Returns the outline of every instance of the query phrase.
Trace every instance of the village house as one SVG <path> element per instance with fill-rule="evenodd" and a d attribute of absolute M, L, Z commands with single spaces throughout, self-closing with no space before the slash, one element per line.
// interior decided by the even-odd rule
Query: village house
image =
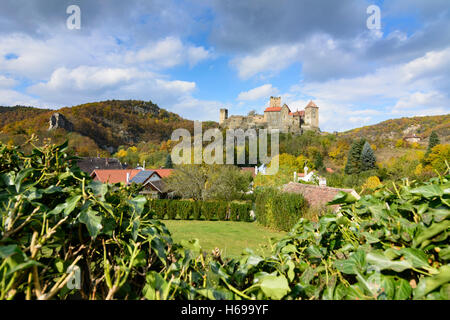
<path fill-rule="evenodd" d="M 153 198 L 165 198 L 170 196 L 163 179 L 167 177 L 172 173 L 173 169 L 158 169 L 152 170 L 134 169 L 101 170 L 94 170 L 91 174 L 91 176 L 94 180 L 110 184 L 121 183 L 128 185 L 135 183 L 144 186 L 140 193 L 143 194 L 148 195 Z"/>

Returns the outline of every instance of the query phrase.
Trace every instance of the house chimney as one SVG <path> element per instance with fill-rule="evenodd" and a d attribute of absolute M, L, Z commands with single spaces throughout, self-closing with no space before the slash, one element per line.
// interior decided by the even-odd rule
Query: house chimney
<path fill-rule="evenodd" d="M 145 163 L 146 163 L 144 159 L 143 164 L 143 170 L 145 170 Z"/>
<path fill-rule="evenodd" d="M 294 171 L 294 182 L 298 182 L 297 179 L 297 173 L 298 172 Z"/>
<path fill-rule="evenodd" d="M 258 173 L 258 167 L 259 166 L 255 165 L 255 175 L 259 174 Z"/>
<path fill-rule="evenodd" d="M 126 183 L 128 186 L 129 182 L 130 174 L 131 173 L 127 172 L 126 177 Z"/>

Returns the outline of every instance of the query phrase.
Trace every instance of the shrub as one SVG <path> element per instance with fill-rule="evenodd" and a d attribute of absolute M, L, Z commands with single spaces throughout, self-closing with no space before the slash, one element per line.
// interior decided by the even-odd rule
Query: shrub
<path fill-rule="evenodd" d="M 245 203 L 234 202 L 230 203 L 230 220 L 237 221 L 251 221 L 249 212 L 250 214 L 251 204 L 249 203 Z"/>
<path fill-rule="evenodd" d="M 228 219 L 227 212 L 228 214 L 228 207 L 227 202 L 223 201 L 221 201 L 217 203 L 217 215 L 218 219 L 223 221 Z"/>
<path fill-rule="evenodd" d="M 288 231 L 297 223 L 300 218 L 304 216 L 308 208 L 307 202 L 302 195 L 290 193 L 284 193 L 275 189 L 267 189 L 258 193 L 256 199 L 256 215 L 257 219 L 262 225 L 284 231 Z"/>
<path fill-rule="evenodd" d="M 217 213 L 217 210 L 218 206 L 216 201 L 206 201 L 202 203 L 202 214 L 206 221 L 207 220 L 212 220 L 216 217 Z"/>
<path fill-rule="evenodd" d="M 193 214 L 193 203 L 192 201 L 180 200 L 182 201 L 177 201 L 177 213 L 179 218 L 183 220 L 189 220 Z"/>
<path fill-rule="evenodd" d="M 192 212 L 192 218 L 195 220 L 199 220 L 201 219 L 202 209 L 202 202 L 200 201 L 193 201 Z"/>

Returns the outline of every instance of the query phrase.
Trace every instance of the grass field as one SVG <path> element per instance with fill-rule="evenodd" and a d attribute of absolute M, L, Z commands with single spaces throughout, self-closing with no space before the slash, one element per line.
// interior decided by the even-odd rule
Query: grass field
<path fill-rule="evenodd" d="M 164 224 L 168 227 L 175 241 L 196 239 L 199 239 L 200 244 L 205 251 L 209 253 L 216 247 L 220 248 L 223 257 L 239 257 L 242 252 L 246 247 L 261 255 L 268 255 L 271 253 L 270 240 L 272 238 L 280 239 L 285 233 L 270 230 L 254 222 L 211 221 L 196 221 L 174 220 L 163 220 Z"/>

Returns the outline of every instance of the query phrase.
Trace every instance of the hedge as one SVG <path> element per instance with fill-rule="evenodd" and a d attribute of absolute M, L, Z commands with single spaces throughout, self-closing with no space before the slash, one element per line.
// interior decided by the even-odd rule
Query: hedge
<path fill-rule="evenodd" d="M 282 192 L 276 189 L 266 188 L 257 192 L 255 204 L 255 212 L 258 222 L 265 226 L 288 232 L 297 223 L 300 218 L 304 216 L 308 209 L 308 205 L 303 196 L 299 194 L 287 193 Z"/>
<path fill-rule="evenodd" d="M 218 220 L 225 221 L 229 220 L 238 221 L 253 221 L 250 217 L 251 203 L 245 202 L 234 202 L 228 203 L 224 201 L 197 201 L 183 200 L 161 199 L 149 199 L 150 207 L 154 212 L 156 217 L 159 219 L 203 220 Z"/>

